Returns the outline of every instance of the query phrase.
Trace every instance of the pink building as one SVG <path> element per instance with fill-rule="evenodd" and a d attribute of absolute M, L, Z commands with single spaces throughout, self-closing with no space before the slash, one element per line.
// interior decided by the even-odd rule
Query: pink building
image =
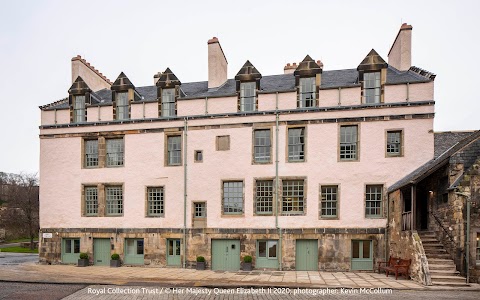
<path fill-rule="evenodd" d="M 209 268 L 221 270 L 239 270 L 244 256 L 253 256 L 253 266 L 258 269 L 307 270 L 372 270 L 376 260 L 386 257 L 387 188 L 434 157 L 434 75 L 411 65 L 411 26 L 403 24 L 388 55 L 388 64 L 373 48 L 357 67 L 341 70 L 323 70 L 323 64 L 307 55 L 301 63 L 285 65 L 284 74 L 264 76 L 248 60 L 233 79 L 227 79 L 227 59 L 217 38 L 208 41 L 208 81 L 185 83 L 168 68 L 154 76 L 155 84 L 138 88 L 122 72 L 113 83 L 79 56 L 72 58 L 72 84 L 65 99 L 41 107 L 40 219 L 41 232 L 40 261 L 47 263 L 76 263 L 79 252 L 89 252 L 91 264 L 108 264 L 111 254 L 118 253 L 124 264 L 186 267 L 195 266 L 196 256 L 205 256 Z"/>

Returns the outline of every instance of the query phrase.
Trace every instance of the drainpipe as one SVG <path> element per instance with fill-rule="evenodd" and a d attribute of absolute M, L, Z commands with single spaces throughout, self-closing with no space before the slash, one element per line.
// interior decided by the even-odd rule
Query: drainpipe
<path fill-rule="evenodd" d="M 188 127 L 188 118 L 185 118 L 184 121 L 184 216 L 183 237 L 184 242 L 183 253 L 183 268 L 186 268 L 186 251 L 187 245 L 186 234 L 187 210 L 186 205 L 187 207 L 187 149 Z"/>
<path fill-rule="evenodd" d="M 387 192 L 387 223 L 385 229 L 385 260 L 383 261 L 386 261 L 389 256 L 388 254 L 389 254 L 388 242 L 389 242 L 388 234 L 389 224 L 389 196 Z"/>
<path fill-rule="evenodd" d="M 409 102 L 409 84 L 407 81 L 406 88 L 406 95 L 407 93 L 406 98 L 406 102 Z"/>
<path fill-rule="evenodd" d="M 208 115 L 208 97 L 205 97 L 205 115 Z"/>
<path fill-rule="evenodd" d="M 279 226 L 278 217 L 278 206 L 279 202 L 278 200 L 279 190 L 278 192 L 279 184 L 279 154 L 278 147 L 279 143 L 278 139 L 279 133 L 279 125 L 278 102 L 278 91 L 276 94 L 276 109 L 275 138 L 275 194 L 276 192 L 275 199 L 276 203 L 275 208 L 275 225 L 279 233 L 279 270 L 282 271 L 282 232 Z"/>

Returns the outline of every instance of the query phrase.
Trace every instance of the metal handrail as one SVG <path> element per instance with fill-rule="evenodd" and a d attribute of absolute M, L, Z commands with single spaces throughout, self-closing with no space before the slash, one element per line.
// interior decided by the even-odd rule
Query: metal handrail
<path fill-rule="evenodd" d="M 457 247 L 455 243 L 454 238 L 451 233 L 450 233 L 448 229 L 446 229 L 437 215 L 435 215 L 431 210 L 430 213 L 434 218 L 434 219 L 442 229 L 448 237 L 450 240 L 455 250 Z"/>

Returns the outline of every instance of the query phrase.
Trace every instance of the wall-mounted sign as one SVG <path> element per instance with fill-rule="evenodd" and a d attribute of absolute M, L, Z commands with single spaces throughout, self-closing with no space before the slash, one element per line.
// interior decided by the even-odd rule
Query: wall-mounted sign
<path fill-rule="evenodd" d="M 42 237 L 45 238 L 52 238 L 53 234 L 52 236 L 52 233 L 43 233 Z"/>

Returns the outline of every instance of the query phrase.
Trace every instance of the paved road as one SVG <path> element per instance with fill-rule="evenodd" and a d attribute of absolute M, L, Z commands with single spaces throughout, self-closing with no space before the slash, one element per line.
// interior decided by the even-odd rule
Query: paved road
<path fill-rule="evenodd" d="M 11 243 L 7 244 L 0 244 L 0 248 L 16 247 L 20 246 L 20 243 Z"/>
<path fill-rule="evenodd" d="M 151 286 L 89 286 L 65 298 L 65 300 L 104 300 L 113 299 L 117 300 L 130 299 L 139 299 L 143 300 L 156 299 L 193 299 L 197 300 L 222 299 L 246 299 L 251 300 L 296 299 L 318 299 L 322 298 L 331 299 L 359 299 L 357 300 L 398 299 L 447 300 L 478 300 L 480 296 L 479 291 L 410 291 L 388 290 L 384 289 L 378 290 L 370 290 L 332 289 L 263 289 L 259 288 L 238 290 L 236 288 L 220 289 L 209 289 L 196 287 L 190 288 L 166 288 Z M 356 295 L 351 293 L 356 291 Z"/>
<path fill-rule="evenodd" d="M 67 296 L 85 287 L 85 285 L 69 285 L 47 284 L 38 284 L 7 282 L 0 282 L 0 300 L 39 300 L 37 299 L 45 300 L 53 300 L 62 299 Z"/>
<path fill-rule="evenodd" d="M 0 255 L 0 265 L 17 265 L 25 263 L 33 263 L 38 262 L 38 254 L 20 253 L 13 253 L 1 252 Z"/>

